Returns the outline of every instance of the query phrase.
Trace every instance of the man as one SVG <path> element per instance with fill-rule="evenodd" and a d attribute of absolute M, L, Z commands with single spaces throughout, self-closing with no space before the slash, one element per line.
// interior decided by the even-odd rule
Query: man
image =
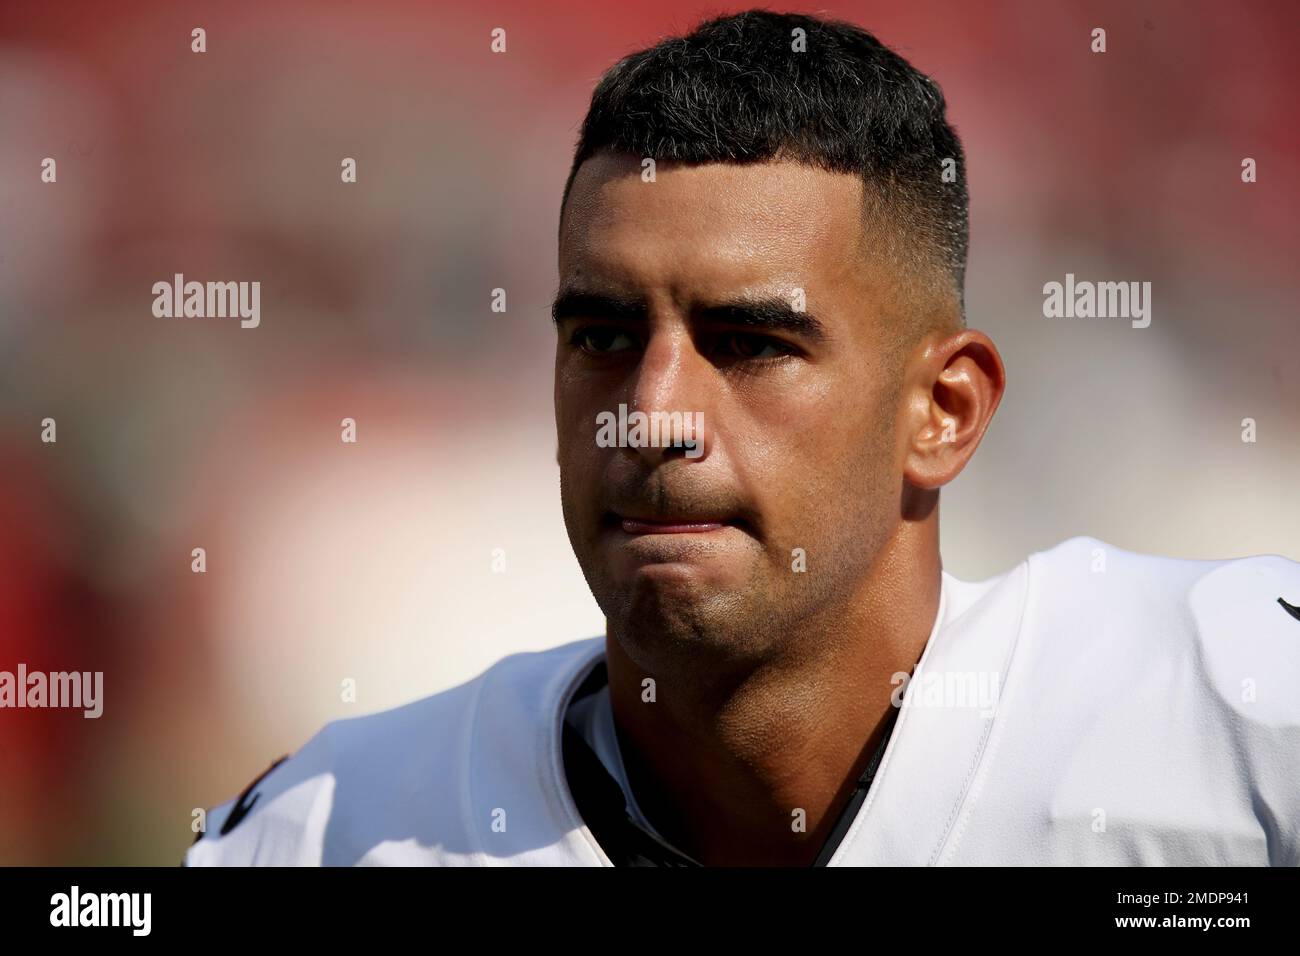
<path fill-rule="evenodd" d="M 845 24 L 757 11 L 717 19 L 620 62 L 596 88 L 560 210 L 555 397 L 563 512 L 573 549 L 608 624 L 605 636 L 503 660 L 468 684 L 382 714 L 336 722 L 209 818 L 209 831 L 187 852 L 187 864 L 408 864 L 425 865 L 1300 864 L 1300 565 L 1275 555 L 1230 561 L 1173 560 L 1130 553 L 1090 538 L 1073 538 L 984 583 L 961 582 L 940 567 L 938 493 L 972 457 L 1005 391 L 1004 366 L 991 339 L 964 324 L 963 284 L 968 227 L 963 155 L 938 87 L 863 31 Z"/>

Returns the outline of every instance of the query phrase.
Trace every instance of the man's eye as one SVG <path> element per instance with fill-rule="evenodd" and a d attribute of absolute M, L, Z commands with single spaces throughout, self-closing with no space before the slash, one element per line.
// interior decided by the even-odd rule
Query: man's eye
<path fill-rule="evenodd" d="M 720 350 L 732 357 L 744 359 L 761 359 L 774 358 L 789 354 L 791 350 L 779 342 L 766 336 L 750 333 L 735 332 L 723 334 L 718 343 Z"/>
<path fill-rule="evenodd" d="M 571 343 L 588 352 L 596 354 L 606 354 L 624 351 L 635 346 L 635 340 L 629 335 L 616 328 L 607 326 L 593 326 L 578 329 L 570 339 Z"/>

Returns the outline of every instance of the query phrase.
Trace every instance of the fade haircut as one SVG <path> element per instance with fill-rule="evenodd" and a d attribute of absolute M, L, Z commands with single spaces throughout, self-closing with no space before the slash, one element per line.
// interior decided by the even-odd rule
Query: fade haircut
<path fill-rule="evenodd" d="M 580 165 L 602 151 L 694 164 L 793 161 L 835 172 L 855 174 L 864 180 L 864 235 L 872 233 L 876 250 L 897 265 L 908 302 L 906 328 L 895 328 L 901 346 L 928 328 L 964 326 L 964 281 L 969 229 L 964 154 L 958 136 L 945 118 L 946 104 L 940 87 L 869 33 L 847 22 L 753 10 L 707 20 L 686 36 L 669 38 L 619 61 L 598 82 L 582 127 L 561 205 L 561 216 Z M 937 296 L 944 305 L 936 310 L 918 300 Z M 795 51 L 796 30 L 802 30 L 807 49 Z M 955 179 L 943 176 L 945 160 L 952 160 Z"/>

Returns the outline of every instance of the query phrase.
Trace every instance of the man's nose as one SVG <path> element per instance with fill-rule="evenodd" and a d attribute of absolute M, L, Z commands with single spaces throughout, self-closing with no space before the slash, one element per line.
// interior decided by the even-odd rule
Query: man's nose
<path fill-rule="evenodd" d="M 708 399 L 708 390 L 712 387 L 714 368 L 696 349 L 689 335 L 681 329 L 671 332 L 664 330 L 651 333 L 633 375 L 627 400 L 629 418 L 637 411 L 647 418 L 645 440 L 628 451 L 639 455 L 650 467 L 672 458 L 699 461 L 707 456 L 712 443 L 711 404 Z"/>

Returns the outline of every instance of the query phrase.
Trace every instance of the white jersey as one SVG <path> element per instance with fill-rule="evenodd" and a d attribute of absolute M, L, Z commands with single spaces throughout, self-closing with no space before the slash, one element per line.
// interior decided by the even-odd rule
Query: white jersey
<path fill-rule="evenodd" d="M 827 865 L 1300 865 L 1300 608 L 1300 564 L 1274 555 L 1219 561 L 1170 559 L 1129 552 L 1080 536 L 1038 553 L 997 577 L 971 584 L 944 572 L 938 614 L 870 790 Z M 186 865 L 612 865 L 577 811 L 562 765 L 561 729 L 569 700 L 604 655 L 604 638 L 590 638 L 542 652 L 508 656 L 466 684 L 382 713 L 332 722 L 237 801 L 228 801 L 208 814 L 208 832 L 185 854 Z"/>

